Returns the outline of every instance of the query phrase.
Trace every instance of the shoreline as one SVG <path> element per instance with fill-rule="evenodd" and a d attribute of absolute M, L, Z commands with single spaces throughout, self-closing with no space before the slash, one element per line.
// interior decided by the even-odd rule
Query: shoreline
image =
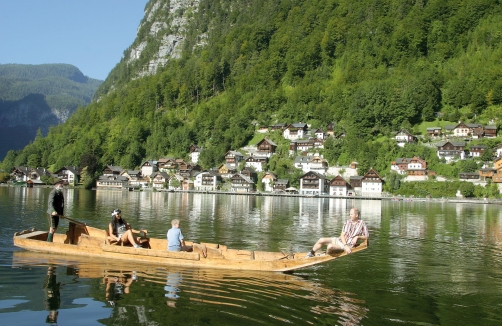
<path fill-rule="evenodd" d="M 487 204 L 502 205 L 502 200 L 498 199 L 491 199 L 475 198 L 471 199 L 465 198 L 429 198 L 415 197 L 385 196 L 342 196 L 320 195 L 312 195 L 288 193 L 253 192 L 236 192 L 222 191 L 188 190 L 158 190 L 155 192 L 166 193 L 195 193 L 221 195 L 235 195 L 258 196 L 285 197 L 312 198 L 343 199 L 376 200 L 384 200 L 400 202 L 422 202 L 445 203 L 457 203 L 480 204 Z M 102 188 L 92 188 L 92 190 L 104 190 L 108 191 L 112 190 L 119 191 L 128 191 L 128 189 Z M 0 184 L 0 187 L 27 187 L 25 186 L 4 184 Z M 39 185 L 35 188 L 51 188 L 51 185 Z M 83 189 L 83 187 L 75 186 L 67 187 L 67 189 Z M 143 191 L 153 192 L 152 188 L 140 190 Z"/>

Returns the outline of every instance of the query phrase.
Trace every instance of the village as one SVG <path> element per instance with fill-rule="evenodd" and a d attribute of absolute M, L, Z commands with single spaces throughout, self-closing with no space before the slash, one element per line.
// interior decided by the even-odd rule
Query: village
<path fill-rule="evenodd" d="M 229 150 L 225 155 L 225 162 L 209 170 L 204 170 L 198 165 L 199 155 L 204 149 L 194 144 L 189 149 L 189 160 L 178 158 L 160 158 L 156 160 L 146 160 L 135 170 L 125 169 L 119 166 L 106 165 L 96 182 L 96 189 L 146 190 L 163 191 L 217 191 L 235 193 L 252 193 L 261 192 L 279 194 L 295 194 L 311 196 L 323 195 L 344 197 L 349 196 L 382 197 L 384 179 L 372 168 L 362 175 L 358 174 L 358 162 L 352 162 L 349 166 L 333 167 L 319 153 L 327 137 L 345 137 L 334 133 L 334 123 L 330 123 L 325 130 L 319 129 L 311 130 L 308 124 L 299 122 L 290 124 L 285 123 L 259 127 L 256 134 L 265 134 L 271 131 L 280 130 L 284 138 L 289 140 L 289 155 L 294 158 L 294 167 L 303 171 L 298 188 L 292 187 L 289 179 L 278 179 L 274 171 L 265 171 L 266 163 L 275 153 L 277 145 L 265 136 L 254 146 L 249 146 L 240 150 Z M 466 151 L 466 140 L 484 138 L 495 138 L 497 134 L 497 127 L 459 122 L 455 125 L 440 127 L 427 128 L 427 137 L 432 140 L 436 140 L 437 156 L 447 162 L 471 158 L 480 158 L 488 148 L 483 145 L 472 145 Z M 44 185 L 46 179 L 61 180 L 67 185 L 77 186 L 80 181 L 80 168 L 72 166 L 64 167 L 53 173 L 45 169 L 18 166 L 11 173 L 11 182 L 15 184 L 25 184 L 29 187 Z M 403 158 L 396 158 L 390 165 L 389 170 L 405 177 L 405 181 L 424 181 L 432 176 L 436 177 L 436 173 L 427 169 L 427 162 L 419 157 Z M 473 182 L 482 182 L 490 179 L 495 183 L 502 183 L 502 145 L 491 150 L 494 156 L 493 163 L 486 164 L 477 172 L 461 172 L 458 179 Z M 402 128 L 394 135 L 398 147 L 418 141 L 417 137 Z"/>

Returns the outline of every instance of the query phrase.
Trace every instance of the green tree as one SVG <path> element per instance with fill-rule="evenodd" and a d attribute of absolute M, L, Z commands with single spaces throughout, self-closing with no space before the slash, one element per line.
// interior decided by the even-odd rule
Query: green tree
<path fill-rule="evenodd" d="M 463 182 L 460 186 L 460 190 L 461 194 L 465 197 L 473 197 L 475 193 L 475 188 L 473 183 L 467 182 Z"/>

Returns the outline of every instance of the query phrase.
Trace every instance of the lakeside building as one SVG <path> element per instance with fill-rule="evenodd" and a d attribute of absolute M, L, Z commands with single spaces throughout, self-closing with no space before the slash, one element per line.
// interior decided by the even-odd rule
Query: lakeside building
<path fill-rule="evenodd" d="M 204 191 L 214 191 L 218 189 L 219 183 L 221 183 L 221 176 L 220 176 L 214 171 L 205 171 L 196 175 L 194 181 L 194 189 Z"/>
<path fill-rule="evenodd" d="M 332 179 L 329 183 L 329 194 L 332 196 L 345 196 L 349 195 L 349 191 L 351 190 L 351 186 L 350 183 L 345 180 L 342 176 L 338 175 L 336 177 Z"/>
<path fill-rule="evenodd" d="M 269 192 L 273 191 L 274 190 L 274 186 L 277 181 L 277 176 L 276 174 L 269 171 L 267 171 L 263 176 L 261 181 L 263 185 L 264 189 L 264 191 Z"/>
<path fill-rule="evenodd" d="M 362 185 L 361 194 L 364 196 L 381 196 L 383 188 L 383 180 L 372 167 L 363 177 L 361 181 L 361 187 Z"/>
<path fill-rule="evenodd" d="M 74 166 L 66 166 L 54 172 L 54 176 L 63 181 L 64 184 L 75 186 L 79 183 L 80 177 L 80 169 Z"/>
<path fill-rule="evenodd" d="M 231 191 L 239 193 L 243 193 L 251 192 L 255 191 L 255 183 L 247 176 L 240 173 L 238 173 L 233 175 L 230 179 L 231 183 Z"/>
<path fill-rule="evenodd" d="M 329 194 L 329 182 L 324 175 L 318 173 L 313 171 L 309 171 L 303 175 L 300 179 L 300 187 L 299 194 L 310 195 L 314 195 Z"/>

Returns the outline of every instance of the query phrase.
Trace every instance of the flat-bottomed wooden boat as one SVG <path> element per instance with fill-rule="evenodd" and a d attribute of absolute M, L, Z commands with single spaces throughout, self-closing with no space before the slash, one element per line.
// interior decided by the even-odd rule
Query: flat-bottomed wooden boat
<path fill-rule="evenodd" d="M 170 266 L 212 268 L 236 270 L 263 271 L 271 271 L 286 272 L 330 261 L 345 255 L 345 252 L 330 254 L 321 254 L 306 259 L 306 252 L 290 253 L 230 249 L 224 245 L 208 243 L 194 243 L 186 241 L 187 245 L 193 245 L 193 252 L 167 252 L 167 240 L 152 238 L 140 248 L 111 244 L 106 241 L 107 234 L 105 230 L 92 227 L 70 219 L 68 231 L 64 234 L 54 234 L 53 242 L 46 242 L 48 232 L 33 230 L 27 230 L 15 233 L 13 239 L 14 245 L 30 251 L 52 253 L 74 256 L 98 257 L 104 259 L 113 259 L 147 263 L 162 266 Z M 368 245 L 366 241 L 353 248 L 353 253 L 366 249 Z"/>

